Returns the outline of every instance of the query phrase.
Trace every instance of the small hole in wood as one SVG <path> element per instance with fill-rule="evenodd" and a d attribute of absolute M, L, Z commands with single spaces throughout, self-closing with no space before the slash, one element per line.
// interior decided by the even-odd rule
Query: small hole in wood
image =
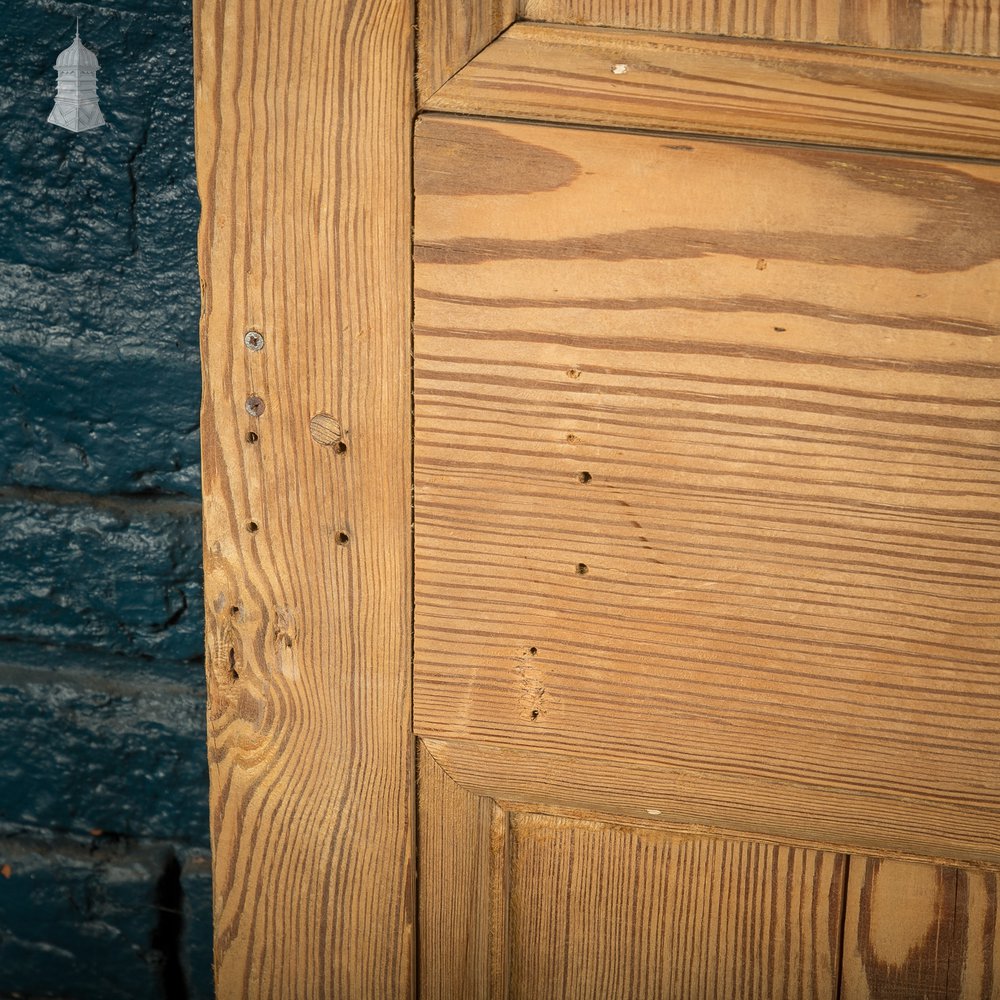
<path fill-rule="evenodd" d="M 531 720 L 537 720 L 541 712 L 537 709 L 533 709 L 531 713 Z"/>
<path fill-rule="evenodd" d="M 566 435 L 566 441 L 569 443 L 574 443 L 577 441 L 577 437 L 574 433 L 570 433 Z"/>
<path fill-rule="evenodd" d="M 533 656 L 537 655 L 538 650 L 536 649 L 538 648 L 533 646 L 529 648 L 529 653 L 532 657 Z"/>
<path fill-rule="evenodd" d="M 576 568 L 576 572 L 581 575 L 588 574 L 589 568 L 586 564 L 581 562 L 577 564 Z"/>
<path fill-rule="evenodd" d="M 566 373 L 569 378 L 574 379 L 578 379 L 581 375 L 581 371 L 574 368 L 569 368 Z"/>
<path fill-rule="evenodd" d="M 251 431 L 246 434 L 246 441 L 251 444 L 256 443 L 259 439 L 258 433 Z"/>
<path fill-rule="evenodd" d="M 259 530 L 259 525 L 254 521 L 250 521 L 246 524 L 246 528 L 250 533 L 254 533 Z"/>
<path fill-rule="evenodd" d="M 239 606 L 231 606 L 230 612 L 232 616 L 237 616 L 240 612 Z"/>
<path fill-rule="evenodd" d="M 773 327 L 774 332 L 786 332 L 786 328 L 777 326 Z"/>
<path fill-rule="evenodd" d="M 343 454 L 347 452 L 348 448 L 346 443 L 340 440 L 335 447 L 335 451 L 340 454 Z"/>
<path fill-rule="evenodd" d="M 592 479 L 591 474 L 587 471 L 581 471 L 577 477 L 578 481 L 583 484 L 589 483 Z"/>
<path fill-rule="evenodd" d="M 346 545 L 350 542 L 349 535 L 345 532 L 342 531 L 337 534 L 337 542 L 342 545 Z"/>

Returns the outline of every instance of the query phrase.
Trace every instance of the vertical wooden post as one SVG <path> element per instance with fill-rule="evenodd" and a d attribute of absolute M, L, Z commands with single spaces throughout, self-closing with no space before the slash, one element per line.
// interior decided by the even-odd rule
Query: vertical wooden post
<path fill-rule="evenodd" d="M 220 998 L 397 998 L 411 990 L 411 838 L 409 706 L 409 475 L 410 131 L 413 103 L 412 11 L 410 1 L 256 0 L 252 3 L 195 0 L 197 167 L 203 210 L 200 247 L 203 293 L 203 440 L 210 768 L 214 858 L 217 990 Z"/>

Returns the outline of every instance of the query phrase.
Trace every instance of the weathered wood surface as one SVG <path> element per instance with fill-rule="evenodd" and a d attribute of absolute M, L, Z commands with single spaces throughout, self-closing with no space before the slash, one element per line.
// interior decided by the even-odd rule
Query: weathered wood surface
<path fill-rule="evenodd" d="M 203 211 L 200 245 L 203 292 L 203 447 L 208 697 L 217 989 L 219 998 L 389 998 L 409 996 L 411 985 L 409 646 L 408 318 L 409 314 L 410 134 L 413 100 L 412 15 L 406 4 L 294 3 L 284 0 L 237 4 L 200 0 L 195 4 L 197 164 Z M 247 350 L 243 334 L 251 328 L 263 334 L 263 350 Z"/>
<path fill-rule="evenodd" d="M 678 773 L 674 811 L 712 801 L 718 788 L 758 786 L 783 803 L 788 835 L 931 855 L 1000 860 L 1000 796 L 996 620 L 1000 434 L 997 413 L 1000 171 L 988 166 L 778 147 L 760 147 L 426 116 L 417 129 L 416 308 L 416 623 L 415 728 L 428 738 L 477 741 L 526 756 L 517 780 L 530 785 L 532 750 L 606 764 L 609 771 L 563 778 L 615 787 L 621 772 Z"/>
<path fill-rule="evenodd" d="M 508 815 L 490 799 L 473 794 L 457 785 L 438 764 L 423 745 L 418 743 L 417 795 L 418 811 L 419 963 L 421 1000 L 452 1000 L 456 998 L 505 998 L 507 967 L 506 925 L 508 856 Z"/>
<path fill-rule="evenodd" d="M 759 1000 L 832 1000 L 836 996 L 845 863 L 841 855 L 767 845 L 703 839 L 679 839 L 654 831 L 519 814 L 511 819 L 511 1000 L 657 1000 L 661 998 Z"/>
<path fill-rule="evenodd" d="M 749 726 L 708 726 L 699 718 L 697 728 L 684 720 L 662 736 L 656 754 L 633 749 L 634 744 L 623 736 L 621 753 L 593 750 L 559 751 L 543 746 L 538 738 L 520 747 L 511 740 L 425 739 L 437 760 L 460 785 L 476 794 L 495 797 L 509 809 L 541 809 L 634 822 L 655 817 L 667 827 L 699 828 L 718 836 L 757 836 L 781 843 L 926 859 L 957 860 L 998 866 L 995 805 L 970 803 L 967 796 L 927 796 L 914 807 L 914 798 L 878 788 L 877 776 L 865 773 L 872 759 L 864 755 L 872 740 L 844 740 L 840 746 L 827 738 L 810 753 L 804 753 L 799 739 L 781 733 L 778 725 L 772 746 Z M 843 753 L 842 773 L 864 775 L 864 782 L 834 784 L 823 766 Z M 900 756 L 882 776 L 884 782 L 914 770 L 912 756 Z M 927 766 L 935 776 L 948 764 L 940 753 Z M 742 740 L 746 749 L 741 758 L 732 747 Z M 876 766 L 886 768 L 884 749 Z M 572 742 L 572 736 L 561 735 L 561 742 Z M 788 772 L 796 766 L 794 782 Z"/>
<path fill-rule="evenodd" d="M 829 145 L 1000 158 L 1000 64 L 997 60 L 773 43 L 680 38 L 659 33 L 516 23 L 424 103 L 429 110 L 535 120 L 801 141 Z"/>
<path fill-rule="evenodd" d="M 1000 994 L 1000 928 L 998 924 L 998 892 L 1000 877 L 997 873 L 861 858 L 851 858 L 844 938 L 843 1000 L 992 1000 Z"/>
<path fill-rule="evenodd" d="M 919 3 L 902 3 L 897 0 L 738 0 L 731 3 L 693 3 L 681 0 L 521 0 L 521 15 L 533 20 L 679 32 L 864 46 L 883 49 L 936 51 L 988 55 L 1000 55 L 1000 2 L 996 0 L 923 0 Z"/>
<path fill-rule="evenodd" d="M 416 0 L 417 34 L 417 96 L 420 101 L 427 99 L 448 79 L 511 24 L 516 14 L 516 0 Z"/>

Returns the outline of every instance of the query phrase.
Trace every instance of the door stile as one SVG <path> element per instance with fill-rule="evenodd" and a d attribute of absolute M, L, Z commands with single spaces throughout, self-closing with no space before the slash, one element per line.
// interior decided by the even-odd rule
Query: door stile
<path fill-rule="evenodd" d="M 354 4 L 261 0 L 253 5 L 194 0 L 197 182 L 203 208 L 199 253 L 203 289 L 202 346 L 204 385 L 202 420 L 211 832 L 213 852 L 216 991 L 219 998 L 361 998 L 400 1000 L 413 994 L 413 933 L 410 684 L 410 239 L 414 48 L 412 3 Z"/>

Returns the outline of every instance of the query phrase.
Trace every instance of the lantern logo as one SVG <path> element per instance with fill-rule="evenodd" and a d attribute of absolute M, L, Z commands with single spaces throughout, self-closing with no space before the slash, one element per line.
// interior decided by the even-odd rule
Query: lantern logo
<path fill-rule="evenodd" d="M 58 55 L 55 66 L 57 73 L 57 95 L 48 122 L 75 132 L 80 132 L 96 128 L 106 124 L 98 104 L 96 78 L 99 65 L 96 55 L 82 44 L 79 33 L 79 20 L 77 20 L 77 32 L 73 43 Z"/>

